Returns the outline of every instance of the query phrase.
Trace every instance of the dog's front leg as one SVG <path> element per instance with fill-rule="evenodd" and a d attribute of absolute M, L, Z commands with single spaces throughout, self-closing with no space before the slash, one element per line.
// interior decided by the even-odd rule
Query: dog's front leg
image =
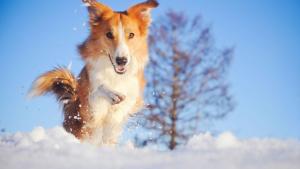
<path fill-rule="evenodd" d="M 125 96 L 122 94 L 115 91 L 113 91 L 109 89 L 104 85 L 103 84 L 99 86 L 98 89 L 98 90 L 101 94 L 103 96 L 112 104 L 115 105 L 113 104 L 118 104 L 124 100 L 125 100 Z"/>

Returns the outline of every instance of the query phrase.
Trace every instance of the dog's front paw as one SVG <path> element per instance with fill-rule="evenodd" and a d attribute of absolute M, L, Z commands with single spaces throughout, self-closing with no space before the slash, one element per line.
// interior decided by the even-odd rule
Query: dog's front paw
<path fill-rule="evenodd" d="M 108 96 L 112 105 L 118 104 L 124 100 L 125 100 L 125 96 L 121 94 L 113 92 L 109 92 Z"/>
<path fill-rule="evenodd" d="M 107 98 L 109 102 L 113 105 L 118 104 L 124 100 L 125 100 L 125 96 L 124 95 L 119 93 L 115 91 L 113 91 L 108 88 L 104 85 L 100 85 L 98 88 L 97 92 L 100 92 L 100 96 L 103 96 Z"/>

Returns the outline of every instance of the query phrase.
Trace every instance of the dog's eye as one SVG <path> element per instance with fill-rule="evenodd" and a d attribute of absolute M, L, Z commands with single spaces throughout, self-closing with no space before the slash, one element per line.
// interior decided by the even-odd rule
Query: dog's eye
<path fill-rule="evenodd" d="M 130 33 L 128 37 L 130 39 L 131 39 L 136 35 L 134 33 Z"/>
<path fill-rule="evenodd" d="M 107 32 L 109 33 L 106 33 L 107 38 L 112 39 L 114 39 L 113 33 L 111 32 Z"/>

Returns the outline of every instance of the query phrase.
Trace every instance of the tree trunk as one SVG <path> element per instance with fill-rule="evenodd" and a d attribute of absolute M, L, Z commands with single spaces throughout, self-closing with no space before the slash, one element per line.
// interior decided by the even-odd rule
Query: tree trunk
<path fill-rule="evenodd" d="M 178 59 L 179 56 L 177 54 L 175 48 L 177 47 L 173 46 L 173 50 L 175 54 L 173 58 L 173 65 L 174 69 L 172 87 L 172 93 L 171 97 L 172 101 L 172 107 L 170 111 L 171 121 L 171 127 L 170 136 L 169 149 L 174 150 L 177 144 L 176 140 L 177 134 L 177 119 L 178 121 L 177 114 L 177 100 L 179 96 L 180 92 L 180 88 L 179 84 L 178 75 L 180 71 L 180 68 L 177 63 Z"/>
<path fill-rule="evenodd" d="M 171 138 L 169 144 L 169 149 L 173 150 L 176 146 L 177 145 L 176 140 L 177 133 L 176 126 L 177 121 L 176 118 L 177 117 L 176 108 L 175 109 L 173 104 L 173 107 L 171 111 L 171 122 L 172 120 L 170 135 Z"/>

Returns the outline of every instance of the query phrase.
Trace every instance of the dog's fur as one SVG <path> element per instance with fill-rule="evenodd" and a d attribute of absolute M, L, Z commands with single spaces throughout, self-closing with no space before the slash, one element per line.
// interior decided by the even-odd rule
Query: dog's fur
<path fill-rule="evenodd" d="M 83 60 L 85 61 L 85 65 L 77 79 L 72 75 L 68 69 L 60 67 L 41 75 L 34 83 L 31 92 L 31 96 L 38 96 L 50 92 L 56 95 L 59 102 L 63 104 L 64 118 L 63 126 L 66 130 L 74 135 L 81 140 L 90 142 L 98 145 L 107 144 L 111 145 L 116 144 L 121 133 L 123 125 L 130 115 L 134 114 L 144 106 L 143 97 L 143 92 L 145 84 L 144 75 L 144 68 L 148 60 L 147 33 L 151 21 L 150 10 L 158 6 L 157 1 L 151 0 L 135 5 L 123 12 L 115 12 L 110 8 L 94 0 L 83 0 L 87 7 L 89 12 L 90 24 L 90 36 L 78 48 Z M 117 61 L 117 57 L 122 57 L 127 59 L 126 64 L 119 65 Z"/>

